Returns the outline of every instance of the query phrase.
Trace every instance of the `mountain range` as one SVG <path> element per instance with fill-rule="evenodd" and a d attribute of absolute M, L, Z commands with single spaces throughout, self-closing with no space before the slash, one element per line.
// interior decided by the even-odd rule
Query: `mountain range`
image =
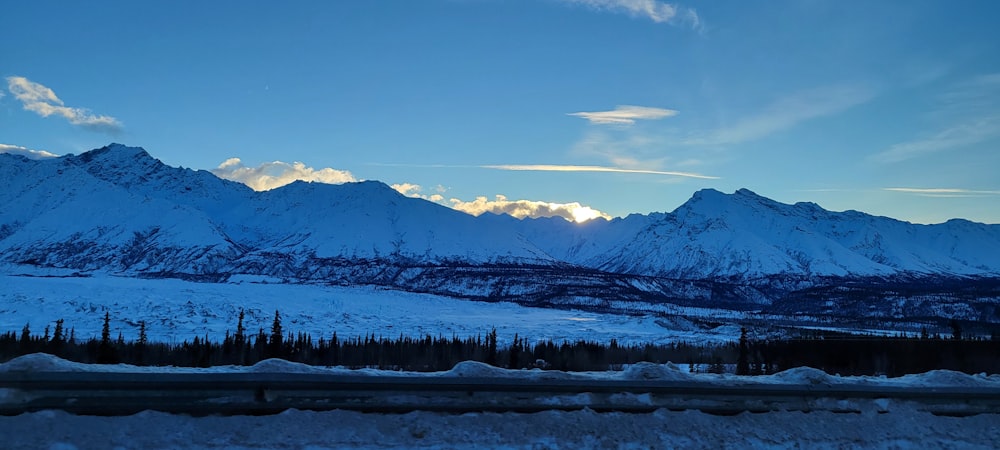
<path fill-rule="evenodd" d="M 575 224 L 560 218 L 518 219 L 503 215 L 472 216 L 425 200 L 407 197 L 376 180 L 338 185 L 298 182 L 262 193 L 207 172 L 167 166 L 140 148 L 114 144 L 84 153 L 43 160 L 0 153 L 0 175 L 7 185 L 0 193 L 0 261 L 8 273 L 43 268 L 67 269 L 82 275 L 97 273 L 136 277 L 164 277 L 213 282 L 239 281 L 373 285 L 480 300 L 625 312 L 657 311 L 658 305 L 680 305 L 782 314 L 889 320 L 921 318 L 1000 322 L 1000 226 L 955 219 L 941 224 L 920 225 L 854 211 L 832 212 L 811 203 L 782 204 L 742 189 L 730 194 L 704 189 L 673 211 Z"/>

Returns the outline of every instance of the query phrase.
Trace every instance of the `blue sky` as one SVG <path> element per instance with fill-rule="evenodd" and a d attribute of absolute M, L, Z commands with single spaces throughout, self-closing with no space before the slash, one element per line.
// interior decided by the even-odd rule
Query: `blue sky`
<path fill-rule="evenodd" d="M 143 147 L 167 164 L 208 170 L 264 188 L 295 178 L 334 181 L 377 178 L 405 192 L 475 213 L 486 210 L 585 217 L 600 211 L 610 216 L 673 210 L 702 187 L 730 192 L 743 187 L 783 202 L 812 201 L 832 210 L 854 209 L 921 223 L 939 222 L 955 217 L 1000 224 L 1000 3 L 989 1 L 693 1 L 673 3 L 649 0 L 430 0 L 299 2 L 58 2 L 42 1 L 5 4 L 0 54 L 0 145 L 60 154 L 77 153 L 115 142 Z"/>

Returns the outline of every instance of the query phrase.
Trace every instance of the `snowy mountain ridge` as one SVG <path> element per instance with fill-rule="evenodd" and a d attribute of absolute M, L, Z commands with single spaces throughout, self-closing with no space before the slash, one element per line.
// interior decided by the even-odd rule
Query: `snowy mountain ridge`
<path fill-rule="evenodd" d="M 853 211 L 832 213 L 812 203 L 782 204 L 742 189 L 730 194 L 704 189 L 674 211 L 576 224 L 558 218 L 517 220 L 492 214 L 475 217 L 423 200 L 404 196 L 383 183 L 372 181 L 334 185 L 299 182 L 261 193 L 206 172 L 167 166 L 140 148 L 114 144 L 82 154 L 38 160 L 0 153 L 0 175 L 9 186 L 0 193 L 0 261 L 13 271 L 20 267 L 54 268 L 145 277 L 169 277 L 212 281 L 251 276 L 294 283 L 370 284 L 477 299 L 510 300 L 533 304 L 584 304 L 608 308 L 616 301 L 771 304 L 805 288 L 836 285 L 838 280 L 962 280 L 1000 277 L 1000 226 L 956 220 L 934 225 L 919 225 Z"/>
<path fill-rule="evenodd" d="M 620 251 L 619 256 L 601 265 L 604 270 L 633 272 L 675 277 L 762 276 L 773 274 L 805 274 L 831 276 L 884 276 L 902 273 L 922 274 L 973 275 L 997 274 L 1000 267 L 1000 227 L 959 222 L 922 226 L 852 211 L 841 213 L 826 211 L 812 203 L 782 204 L 742 189 L 731 195 L 709 190 L 700 191 L 689 201 L 659 222 L 643 230 L 640 238 L 633 239 Z M 678 255 L 672 264 L 664 259 L 664 255 Z M 648 249 L 645 258 L 635 258 L 644 249 Z"/>

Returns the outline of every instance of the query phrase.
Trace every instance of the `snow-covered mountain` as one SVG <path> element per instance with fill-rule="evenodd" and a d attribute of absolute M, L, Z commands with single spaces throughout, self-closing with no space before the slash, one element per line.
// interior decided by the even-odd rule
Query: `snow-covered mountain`
<path fill-rule="evenodd" d="M 1000 279 L 1000 226 L 953 220 L 939 225 L 918 225 L 856 212 L 829 212 L 812 203 L 781 204 L 742 189 L 731 195 L 704 189 L 674 211 L 576 224 L 557 218 L 517 220 L 507 216 L 484 215 L 477 218 L 424 200 L 405 197 L 382 183 L 372 181 L 334 185 L 299 182 L 261 193 L 205 172 L 167 166 L 140 149 L 116 144 L 75 156 L 36 160 L 0 153 L 0 175 L 7 185 L 0 193 L 0 259 L 12 272 L 28 266 L 146 277 L 169 277 L 211 281 L 252 279 L 298 283 L 369 284 L 462 297 L 554 306 L 569 305 L 622 310 L 621 302 L 693 304 L 758 309 L 813 297 L 801 293 L 852 285 L 879 286 L 868 302 L 887 302 L 898 297 L 902 286 L 923 286 L 921 304 L 932 304 L 955 290 L 940 288 L 943 281 L 977 280 L 969 301 L 990 303 L 1000 298 L 1000 287 L 981 281 Z M 936 314 L 913 308 L 907 314 Z M 988 316 L 992 317 L 983 306 L 971 308 Z M 818 304 L 801 310 L 814 313 Z"/>
<path fill-rule="evenodd" d="M 380 182 L 367 182 L 332 185 L 298 182 L 260 194 L 241 184 L 220 179 L 208 172 L 168 167 L 138 148 L 113 145 L 79 155 L 47 160 L 29 160 L 19 156 L 0 154 L 0 174 L 9 184 L 0 195 L 0 253 L 7 262 L 132 273 L 167 272 L 182 274 L 232 273 L 234 269 L 263 270 L 255 261 L 274 259 L 297 261 L 312 259 L 376 260 L 388 258 L 434 264 L 457 262 L 468 264 L 510 263 L 552 265 L 557 263 L 505 227 L 485 226 L 468 215 L 425 201 L 405 197 Z M 272 273 L 279 276 L 297 276 L 292 273 Z"/>
<path fill-rule="evenodd" d="M 610 272 L 688 279 L 748 279 L 778 275 L 831 276 L 954 275 L 1000 275 L 1000 226 L 953 220 L 943 224 L 919 225 L 853 211 L 839 213 L 825 210 L 812 203 L 782 204 L 742 189 L 730 195 L 707 189 L 695 193 L 691 199 L 671 213 L 631 216 L 609 222 L 596 222 L 580 226 L 549 220 L 526 221 L 520 225 L 521 232 L 551 255 L 565 261 Z M 559 236 L 573 236 L 569 241 Z"/>

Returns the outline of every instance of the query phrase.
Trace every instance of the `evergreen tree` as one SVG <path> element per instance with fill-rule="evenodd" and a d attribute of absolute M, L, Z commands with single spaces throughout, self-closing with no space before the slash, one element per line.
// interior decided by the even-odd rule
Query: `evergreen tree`
<path fill-rule="evenodd" d="M 246 337 L 245 335 L 244 320 L 245 315 L 242 307 L 239 312 L 235 338 L 235 342 L 238 346 L 242 347 L 244 345 Z"/>
<path fill-rule="evenodd" d="M 276 310 L 271 332 L 270 341 L 271 352 L 270 357 L 276 357 L 280 356 L 283 342 L 283 338 L 281 320 L 280 314 L 278 310 Z"/>
<path fill-rule="evenodd" d="M 138 346 L 143 347 L 147 345 L 148 341 L 146 326 L 146 321 L 140 321 L 139 326 L 140 324 Z"/>
<path fill-rule="evenodd" d="M 114 364 L 119 362 L 117 352 L 112 345 L 110 334 L 110 317 L 109 312 L 106 312 L 102 328 L 101 340 L 98 347 L 97 358 L 97 362 L 100 364 Z"/>
<path fill-rule="evenodd" d="M 58 344 L 63 342 L 64 338 L 63 333 L 64 333 L 63 329 L 64 325 L 64 319 L 60 319 L 55 322 L 55 326 L 52 338 L 52 342 Z"/>
<path fill-rule="evenodd" d="M 517 333 L 515 333 L 514 339 L 509 351 L 509 355 L 508 368 L 512 369 L 516 369 L 520 368 L 519 360 L 520 356 L 520 339 Z"/>
<path fill-rule="evenodd" d="M 750 368 L 748 360 L 749 346 L 746 327 L 741 327 L 741 335 L 739 341 L 739 353 L 737 365 L 737 375 L 750 375 Z"/>
<path fill-rule="evenodd" d="M 496 330 L 494 327 L 487 336 L 486 343 L 486 358 L 484 362 L 488 364 L 496 366 L 497 364 L 496 358 L 497 356 L 497 335 Z"/>
<path fill-rule="evenodd" d="M 106 312 L 102 328 L 101 340 L 101 344 L 104 345 L 110 346 L 111 341 L 110 334 L 110 317 L 109 312 Z"/>
<path fill-rule="evenodd" d="M 26 323 L 22 330 L 21 337 L 19 344 L 19 349 L 22 354 L 26 354 L 32 351 L 34 346 L 32 340 L 30 332 L 30 328 L 28 323 Z"/>

